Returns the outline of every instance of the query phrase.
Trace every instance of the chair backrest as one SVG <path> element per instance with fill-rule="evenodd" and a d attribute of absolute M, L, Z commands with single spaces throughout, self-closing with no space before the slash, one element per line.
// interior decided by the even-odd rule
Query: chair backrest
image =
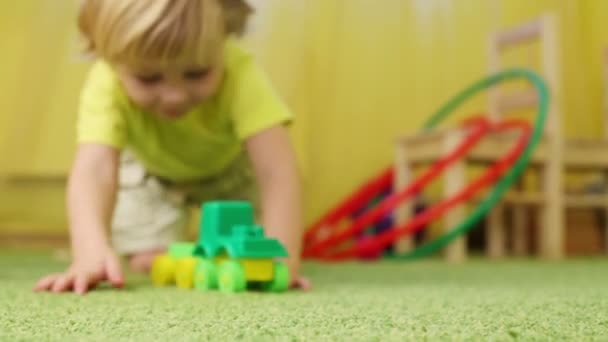
<path fill-rule="evenodd" d="M 545 128 L 545 134 L 552 137 L 561 138 L 561 86 L 560 53 L 557 20 L 554 14 L 545 14 L 536 19 L 511 28 L 492 33 L 489 38 L 488 45 L 489 72 L 493 74 L 503 69 L 503 57 L 505 52 L 513 48 L 530 47 L 535 43 L 539 43 L 540 59 L 540 70 L 534 70 L 543 77 L 550 90 L 550 102 L 549 111 Z M 532 87 L 522 90 L 505 91 L 503 87 L 495 86 L 488 92 L 489 100 L 488 114 L 492 120 L 499 120 L 510 113 L 534 109 L 538 104 L 537 94 Z M 529 65 L 518 65 L 518 67 L 533 68 Z"/>

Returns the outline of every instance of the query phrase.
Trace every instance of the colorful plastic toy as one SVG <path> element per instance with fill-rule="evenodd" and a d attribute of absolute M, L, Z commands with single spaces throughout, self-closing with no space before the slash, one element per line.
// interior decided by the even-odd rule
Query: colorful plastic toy
<path fill-rule="evenodd" d="M 391 257 L 402 259 L 416 259 L 430 255 L 471 230 L 490 210 L 525 170 L 533 152 L 542 136 L 549 105 L 549 91 L 542 78 L 533 72 L 525 69 L 511 69 L 480 80 L 459 93 L 439 109 L 425 125 L 424 130 L 429 132 L 464 102 L 481 91 L 504 81 L 515 79 L 526 79 L 536 88 L 539 100 L 539 106 L 534 126 L 522 120 L 509 120 L 497 123 L 486 122 L 482 119 L 467 120 L 464 125 L 474 128 L 461 145 L 437 162 L 425 173 L 400 192 L 393 194 L 374 207 L 355 219 L 346 229 L 337 225 L 346 217 L 357 211 L 381 192 L 391 187 L 394 176 L 393 168 L 389 167 L 330 211 L 308 229 L 304 238 L 304 249 L 302 254 L 304 258 L 339 261 L 363 255 L 372 255 L 392 244 L 397 238 L 413 234 L 424 228 L 426 224 L 439 217 L 456 204 L 468 200 L 478 191 L 489 187 L 491 191 L 463 222 L 440 237 L 404 255 Z M 419 213 L 410 221 L 400 226 L 391 228 L 362 242 L 342 248 L 347 240 L 359 234 L 391 212 L 398 204 L 411 199 L 451 163 L 465 155 L 488 131 L 506 131 L 518 129 L 521 133 L 519 139 L 511 151 L 466 188 L 452 197 Z"/>
<path fill-rule="evenodd" d="M 328 260 L 342 260 L 366 253 L 379 252 L 402 235 L 414 233 L 442 215 L 453 206 L 468 199 L 477 192 L 493 182 L 512 165 L 525 148 L 531 132 L 530 125 L 522 120 L 511 120 L 498 123 L 490 123 L 486 118 L 480 118 L 465 123 L 472 129 L 468 136 L 460 146 L 437 162 L 433 166 L 400 192 L 391 196 L 376 207 L 359 218 L 349 227 L 323 240 L 311 243 L 305 248 L 303 253 L 305 257 L 316 257 Z M 475 145 L 484 135 L 491 131 L 508 131 L 511 130 L 518 130 L 522 132 L 517 143 L 507 155 L 496 163 L 485 173 L 464 189 L 452 197 L 437 204 L 417 215 L 409 222 L 402 226 L 392 228 L 372 238 L 366 240 L 364 244 L 359 244 L 340 251 L 330 251 L 331 248 L 355 235 L 367 226 L 380 219 L 388 212 L 392 210 L 401 202 L 408 200 L 435 178 L 452 163 L 459 158 Z"/>
<path fill-rule="evenodd" d="M 204 291 L 218 289 L 223 292 L 240 292 L 250 288 L 256 288 L 268 291 L 281 292 L 288 289 L 289 275 L 287 265 L 274 259 L 288 256 L 286 249 L 278 240 L 266 237 L 262 227 L 254 223 L 253 209 L 250 203 L 235 201 L 218 201 L 203 204 L 199 238 L 198 243 L 176 243 L 170 246 L 167 254 L 157 257 L 152 265 L 151 276 L 156 286 L 167 286 L 175 284 L 178 288 L 187 289 L 193 288 Z"/>

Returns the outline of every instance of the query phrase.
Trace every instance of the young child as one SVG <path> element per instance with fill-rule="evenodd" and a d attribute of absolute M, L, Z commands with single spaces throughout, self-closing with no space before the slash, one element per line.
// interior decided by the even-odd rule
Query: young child
<path fill-rule="evenodd" d="M 104 280 L 119 288 L 125 283 L 118 255 L 127 256 L 132 270 L 147 272 L 155 256 L 165 251 L 168 244 L 183 237 L 188 206 L 221 199 L 246 200 L 254 203 L 268 235 L 283 242 L 290 255 L 287 261 L 292 277 L 292 287 L 309 288 L 309 282 L 300 276 L 301 211 L 300 186 L 294 153 L 285 126 L 293 117 L 252 57 L 237 45 L 234 36 L 241 34 L 251 10 L 243 0 L 84 0 L 79 15 L 79 27 L 90 51 L 97 59 L 82 90 L 77 129 L 79 145 L 68 186 L 68 204 L 73 260 L 71 265 L 64 273 L 47 276 L 39 281 L 34 290 L 55 292 L 72 291 L 82 294 Z"/>

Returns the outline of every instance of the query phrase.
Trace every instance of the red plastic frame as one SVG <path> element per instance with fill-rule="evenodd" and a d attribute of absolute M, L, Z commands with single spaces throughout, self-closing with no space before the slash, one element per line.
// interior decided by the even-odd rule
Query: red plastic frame
<path fill-rule="evenodd" d="M 505 122 L 496 128 L 500 130 L 504 129 L 519 128 L 523 130 L 522 138 L 510 153 L 499 161 L 491 168 L 466 188 L 452 197 L 445 200 L 416 216 L 410 221 L 401 226 L 395 227 L 386 231 L 374 238 L 345 250 L 334 253 L 326 253 L 321 255 L 321 259 L 337 261 L 344 260 L 358 255 L 361 253 L 377 253 L 382 251 L 386 247 L 400 237 L 412 234 L 422 229 L 425 225 L 441 216 L 447 211 L 462 202 L 468 200 L 480 190 L 490 184 L 496 181 L 515 161 L 525 148 L 531 133 L 531 128 L 526 122 Z"/>
<path fill-rule="evenodd" d="M 304 238 L 305 246 L 315 241 L 315 236 L 316 236 L 323 227 L 336 225 L 341 220 L 365 205 L 375 196 L 382 191 L 391 187 L 394 176 L 394 171 L 392 167 L 388 167 L 381 174 L 362 186 L 343 202 L 311 226 L 311 228 L 305 233 Z"/>
<path fill-rule="evenodd" d="M 496 180 L 517 158 L 522 152 L 531 134 L 531 127 L 525 121 L 513 120 L 493 125 L 483 118 L 466 121 L 466 126 L 473 126 L 473 130 L 461 145 L 450 154 L 434 164 L 432 168 L 412 183 L 403 191 L 388 198 L 378 206 L 359 218 L 347 229 L 311 246 L 312 235 L 322 227 L 333 221 L 337 222 L 341 218 L 349 214 L 347 209 L 352 210 L 366 203 L 378 190 L 387 188 L 391 183 L 392 172 L 385 171 L 382 176 L 369 183 L 342 205 L 328 215 L 314 226 L 307 235 L 309 244 L 304 251 L 304 257 L 315 257 L 330 260 L 340 260 L 355 256 L 361 253 L 377 253 L 399 237 L 407 234 L 411 234 L 421 229 L 424 225 L 440 216 L 452 207 L 463 201 L 467 200 L 483 187 Z M 402 226 L 389 229 L 382 234 L 352 248 L 331 254 L 326 250 L 358 233 L 416 193 L 444 171 L 447 167 L 465 154 L 486 134 L 490 131 L 500 131 L 520 128 L 522 134 L 517 145 L 503 158 L 467 188 L 454 196 L 438 204 L 417 216 L 411 221 Z"/>
<path fill-rule="evenodd" d="M 310 242 L 305 245 L 303 257 L 312 256 L 342 241 L 347 238 L 362 231 L 367 226 L 375 222 L 392 210 L 395 206 L 421 190 L 449 166 L 467 153 L 490 129 L 490 123 L 484 118 L 476 118 L 463 123 L 464 128 L 470 128 L 468 135 L 456 149 L 438 161 L 424 174 L 399 193 L 394 194 L 353 222 L 351 227 L 345 231 L 320 242 Z M 393 170 L 387 172 L 376 182 L 372 182 L 348 200 L 345 205 L 339 207 L 327 216 L 327 219 L 311 229 L 311 233 L 325 226 L 332 226 L 358 208 L 363 206 L 380 191 L 392 184 Z"/>

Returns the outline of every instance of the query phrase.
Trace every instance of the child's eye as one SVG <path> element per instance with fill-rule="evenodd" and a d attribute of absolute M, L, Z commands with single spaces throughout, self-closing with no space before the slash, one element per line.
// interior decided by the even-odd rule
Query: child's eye
<path fill-rule="evenodd" d="M 184 78 L 188 80 L 199 80 L 205 78 L 210 73 L 210 69 L 197 69 L 193 70 L 189 70 L 184 73 Z"/>
<path fill-rule="evenodd" d="M 152 85 L 158 83 L 163 79 L 162 75 L 158 74 L 153 74 L 149 75 L 140 75 L 135 77 L 142 83 L 148 85 Z"/>

